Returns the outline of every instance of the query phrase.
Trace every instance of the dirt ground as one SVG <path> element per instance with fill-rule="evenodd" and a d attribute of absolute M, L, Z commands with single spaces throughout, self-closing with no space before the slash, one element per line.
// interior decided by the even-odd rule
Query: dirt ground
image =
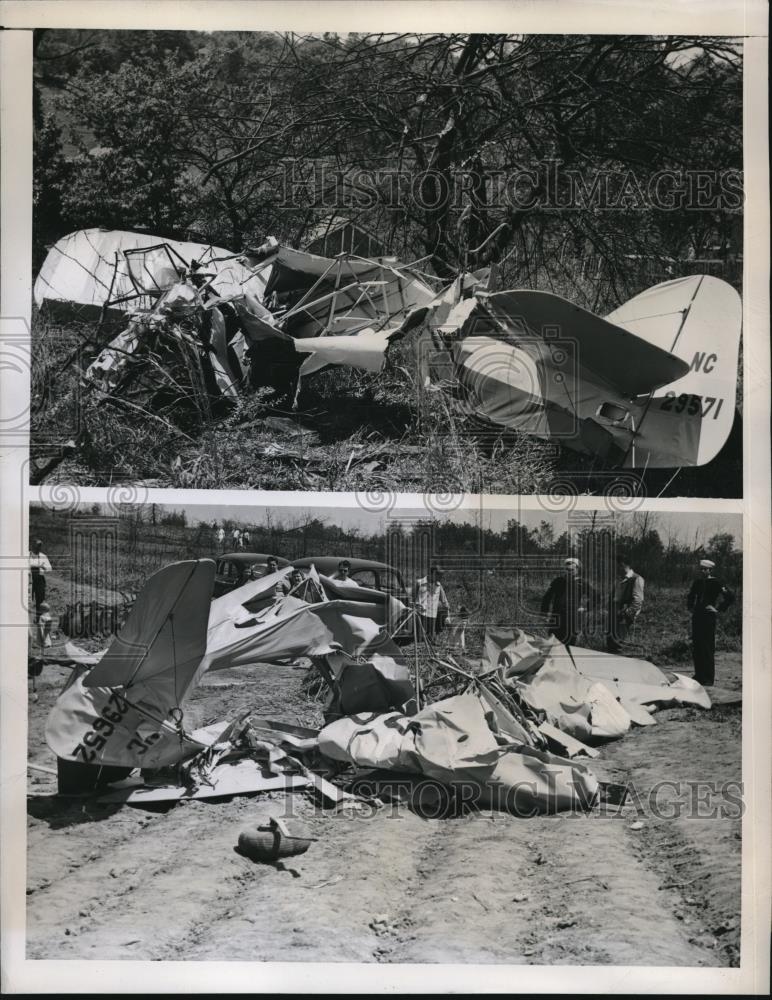
<path fill-rule="evenodd" d="M 367 815 L 319 808 L 304 795 L 278 793 L 213 802 L 188 801 L 163 813 L 56 796 L 56 777 L 47 770 L 28 769 L 27 958 L 36 959 L 232 960 L 725 966 L 739 963 L 741 718 L 739 705 L 716 705 L 711 712 L 678 708 L 659 712 L 658 723 L 603 747 L 592 767 L 600 778 L 630 784 L 632 791 L 625 806 L 602 813 L 522 819 L 499 813 L 477 813 L 454 819 L 420 818 L 405 807 L 388 805 Z M 319 724 L 319 705 L 302 694 L 303 667 L 267 666 L 208 675 L 185 710 L 188 723 L 200 724 L 250 709 L 292 723 Z M 288 815 L 318 838 L 306 853 L 277 866 L 256 864 L 234 852 L 239 833 L 272 815 Z M 68 671 L 48 665 L 38 683 L 39 701 L 29 705 L 29 763 L 55 772 L 56 760 L 44 741 L 45 718 Z M 716 671 L 722 688 L 740 691 L 740 656 L 722 653 Z M 691 818 L 697 797 L 726 817 Z"/>

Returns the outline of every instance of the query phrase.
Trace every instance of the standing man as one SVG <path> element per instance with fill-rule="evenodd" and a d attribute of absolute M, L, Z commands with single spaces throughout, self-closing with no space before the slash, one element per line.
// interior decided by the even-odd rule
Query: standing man
<path fill-rule="evenodd" d="M 238 527 L 234 527 L 232 534 L 232 542 L 234 551 L 239 549 L 241 545 L 241 532 Z"/>
<path fill-rule="evenodd" d="M 221 524 L 217 531 L 217 541 L 220 552 L 224 551 L 225 537 L 225 530 Z"/>
<path fill-rule="evenodd" d="M 554 624 L 548 627 L 551 634 L 557 637 L 563 643 L 576 644 L 579 633 L 583 631 L 583 618 L 595 593 L 582 576 L 580 559 L 571 557 L 564 560 L 565 574 L 553 579 L 543 597 L 541 604 L 541 613 L 554 616 L 556 620 Z"/>
<path fill-rule="evenodd" d="M 692 632 L 694 679 L 704 686 L 713 686 L 715 677 L 715 636 L 717 615 L 727 609 L 734 600 L 734 593 L 713 576 L 714 562 L 708 559 L 702 559 L 699 564 L 700 577 L 692 583 L 687 599 L 687 605 L 692 617 Z"/>
<path fill-rule="evenodd" d="M 243 548 L 248 548 L 250 543 L 250 534 L 248 529 L 244 529 L 241 538 L 241 544 Z"/>
<path fill-rule="evenodd" d="M 29 559 L 32 595 L 35 605 L 36 621 L 39 621 L 42 606 L 46 599 L 46 579 L 45 574 L 51 572 L 52 568 L 48 558 L 42 550 L 42 540 L 36 538 L 32 544 Z"/>
<path fill-rule="evenodd" d="M 427 637 L 431 643 L 442 630 L 448 615 L 449 605 L 442 583 L 442 572 L 437 565 L 431 567 L 427 576 L 416 581 L 413 592 L 413 599 Z"/>
<path fill-rule="evenodd" d="M 621 554 L 617 559 L 618 579 L 611 596 L 609 612 L 609 630 L 607 634 L 607 651 L 614 653 L 621 653 L 628 634 L 641 611 L 644 600 L 644 579 L 634 571 L 627 556 Z"/>

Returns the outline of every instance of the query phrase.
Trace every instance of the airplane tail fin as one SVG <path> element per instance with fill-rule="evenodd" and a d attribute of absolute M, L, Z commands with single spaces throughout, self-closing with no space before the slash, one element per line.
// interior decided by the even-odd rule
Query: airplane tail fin
<path fill-rule="evenodd" d="M 652 395 L 638 430 L 637 455 L 627 457 L 634 466 L 664 464 L 657 460 L 657 442 L 662 445 L 662 432 L 665 427 L 690 440 L 685 465 L 704 465 L 715 457 L 729 438 L 735 417 L 739 348 L 742 323 L 742 304 L 739 294 L 726 282 L 708 275 L 694 275 L 659 284 L 634 297 L 607 316 L 607 320 L 676 355 L 690 366 L 687 374 Z"/>

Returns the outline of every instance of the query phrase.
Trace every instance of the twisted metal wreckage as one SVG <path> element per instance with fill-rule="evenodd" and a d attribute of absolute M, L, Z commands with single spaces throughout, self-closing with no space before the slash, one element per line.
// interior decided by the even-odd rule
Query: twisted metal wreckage
<path fill-rule="evenodd" d="M 602 318 L 550 292 L 497 289 L 497 268 L 462 275 L 437 293 L 437 279 L 392 258 L 367 259 L 346 253 L 330 259 L 281 246 L 274 238 L 239 254 L 203 244 L 162 241 L 150 235 L 93 229 L 66 235 L 52 247 L 36 280 L 34 294 L 38 308 L 79 307 L 101 316 L 129 314 L 128 327 L 101 350 L 85 371 L 86 384 L 102 395 L 130 399 L 133 391 L 152 413 L 174 417 L 197 400 L 204 411 L 236 399 L 247 384 L 295 387 L 295 402 L 301 378 L 330 365 L 346 365 L 373 373 L 382 370 L 390 345 L 416 328 L 415 362 L 424 390 L 443 390 L 460 416 L 558 441 L 579 453 L 597 455 L 610 466 L 646 469 L 703 465 L 714 458 L 728 440 L 734 421 L 742 311 L 740 296 L 728 283 L 704 274 L 682 277 L 651 287 Z"/>
<path fill-rule="evenodd" d="M 109 801 L 138 804 L 278 790 L 309 790 L 333 805 L 355 799 L 363 778 L 398 774 L 445 788 L 451 801 L 460 793 L 463 803 L 521 814 L 595 808 L 603 798 L 603 787 L 591 770 L 573 757 L 599 755 L 586 743 L 620 737 L 634 725 L 650 725 L 657 706 L 686 704 L 711 708 L 706 690 L 690 678 L 662 671 L 646 661 L 566 646 L 512 629 L 488 628 L 480 659 L 426 647 L 419 671 L 420 617 L 391 595 L 361 587 L 341 589 L 313 568 L 287 592 L 282 583 L 293 572 L 290 566 L 212 600 L 215 564 L 209 559 L 171 563 L 148 579 L 124 626 L 103 654 L 91 656 L 68 643 L 68 661 L 73 669 L 46 723 L 46 742 L 62 763 L 80 763 Z M 189 731 L 185 721 L 185 699 L 207 671 L 276 663 L 306 655 L 330 689 L 323 729 L 317 731 L 248 714 Z M 432 703 L 424 702 L 430 676 L 453 674 L 461 692 Z M 393 639 L 407 624 L 413 635 L 413 665 Z M 104 779 L 121 779 L 104 791 Z"/>

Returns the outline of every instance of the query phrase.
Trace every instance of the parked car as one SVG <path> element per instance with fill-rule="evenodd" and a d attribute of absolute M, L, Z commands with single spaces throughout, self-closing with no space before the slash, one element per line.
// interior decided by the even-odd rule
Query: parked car
<path fill-rule="evenodd" d="M 268 558 L 275 558 L 280 568 L 288 567 L 291 563 L 283 558 L 274 556 L 270 553 L 241 552 L 225 553 L 217 559 L 214 584 L 213 597 L 218 597 L 235 589 L 242 586 L 250 580 L 266 574 Z"/>
<path fill-rule="evenodd" d="M 401 574 L 393 567 L 383 563 L 365 559 L 349 558 L 345 556 L 321 556 L 319 557 L 307 557 L 294 561 L 292 565 L 306 573 L 313 564 L 319 574 L 329 577 L 335 576 L 340 562 L 345 560 L 350 563 L 350 578 L 361 587 L 382 592 L 394 597 L 406 604 L 409 599 L 409 595 Z"/>

